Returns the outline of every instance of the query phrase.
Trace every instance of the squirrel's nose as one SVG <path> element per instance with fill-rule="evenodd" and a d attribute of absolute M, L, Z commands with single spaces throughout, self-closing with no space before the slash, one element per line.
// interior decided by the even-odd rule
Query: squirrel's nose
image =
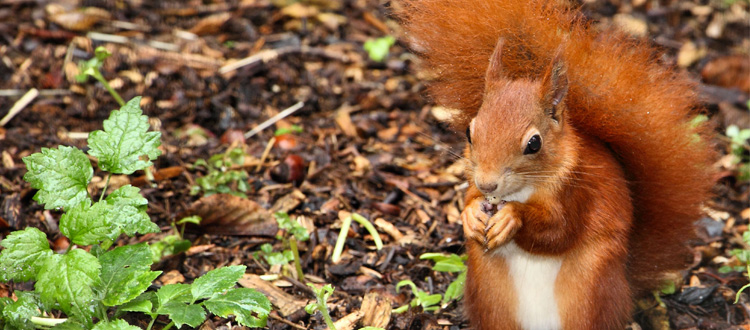
<path fill-rule="evenodd" d="M 477 188 L 484 194 L 488 194 L 496 190 L 498 185 L 495 183 L 489 182 L 491 183 L 479 183 L 477 184 Z"/>

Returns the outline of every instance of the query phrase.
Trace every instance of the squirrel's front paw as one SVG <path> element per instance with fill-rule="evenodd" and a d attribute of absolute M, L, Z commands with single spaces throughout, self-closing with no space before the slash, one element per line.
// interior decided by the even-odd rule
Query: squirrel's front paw
<path fill-rule="evenodd" d="M 512 239 L 515 234 L 521 227 L 522 223 L 514 205 L 517 202 L 511 202 L 504 205 L 497 213 L 490 217 L 486 224 L 484 233 L 485 243 L 485 251 L 490 251 L 506 243 Z"/>
<path fill-rule="evenodd" d="M 461 218 L 465 237 L 475 241 L 484 246 L 486 242 L 485 235 L 486 224 L 490 217 L 485 210 L 486 207 L 482 204 L 487 204 L 481 199 L 476 199 L 468 204 L 461 214 Z"/>

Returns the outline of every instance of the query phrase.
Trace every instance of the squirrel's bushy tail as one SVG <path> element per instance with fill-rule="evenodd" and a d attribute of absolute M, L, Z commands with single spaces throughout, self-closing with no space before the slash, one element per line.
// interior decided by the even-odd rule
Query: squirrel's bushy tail
<path fill-rule="evenodd" d="M 405 38 L 424 59 L 423 66 L 434 78 L 430 86 L 430 94 L 439 104 L 459 111 L 450 123 L 462 131 L 475 115 L 483 97 L 484 80 L 490 57 L 499 38 L 504 38 L 503 70 L 514 78 L 540 76 L 561 46 L 570 82 L 569 94 L 566 100 L 572 125 L 579 131 L 598 137 L 609 145 L 626 168 L 634 202 L 636 220 L 630 242 L 629 272 L 635 290 L 652 290 L 665 271 L 681 269 L 693 258 L 685 243 L 694 236 L 693 222 L 699 218 L 701 204 L 708 198 L 712 184 L 712 162 L 714 151 L 710 144 L 709 125 L 694 125 L 690 122 L 701 109 L 693 83 L 686 77 L 660 65 L 657 53 L 647 45 L 615 31 L 598 32 L 586 24 L 578 11 L 555 0 L 401 0 L 397 12 L 404 25 Z"/>

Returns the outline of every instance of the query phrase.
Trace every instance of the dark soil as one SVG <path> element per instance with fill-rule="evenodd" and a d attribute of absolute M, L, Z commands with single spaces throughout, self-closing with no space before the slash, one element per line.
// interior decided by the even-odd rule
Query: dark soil
<path fill-rule="evenodd" d="M 106 60 L 101 72 L 126 101 L 138 95 L 153 127 L 161 131 L 163 155 L 154 163 L 156 171 L 173 167 L 174 177 L 158 177 L 152 184 L 141 178 L 144 173 L 118 178 L 118 183 L 139 185 L 149 202 L 149 214 L 165 233 L 121 240 L 154 242 L 172 231 L 171 223 L 194 211 L 200 195 L 190 195 L 190 188 L 206 171 L 190 165 L 238 146 L 247 152 L 243 169 L 249 173 L 247 197 L 266 210 L 284 210 L 307 226 L 312 238 L 300 246 L 305 281 L 295 280 L 293 268 L 270 267 L 263 259 L 252 257 L 262 243 L 272 243 L 277 251 L 286 248 L 281 240 L 247 229 L 256 224 L 230 221 L 187 231 L 193 247 L 188 253 L 167 257 L 154 267 L 188 282 L 212 269 L 231 264 L 247 264 L 249 274 L 283 274 L 277 285 L 304 303 L 314 298 L 302 282 L 331 282 L 337 290 L 330 300 L 334 321 L 360 309 L 364 295 L 370 291 L 391 300 L 394 308 L 408 303 L 413 297 L 407 289 L 394 290 L 399 280 L 410 279 L 426 292 L 443 293 L 456 275 L 432 271 L 432 262 L 418 259 L 425 252 L 464 253 L 462 228 L 459 219 L 465 188 L 460 158 L 465 142 L 463 134 L 450 131 L 433 117 L 433 105 L 424 95 L 425 78 L 415 72 L 419 59 L 399 40 L 383 62 L 372 61 L 362 47 L 367 39 L 399 34 L 398 24 L 389 13 L 390 2 L 319 0 L 293 4 L 284 0 L 206 0 L 202 1 L 84 0 L 48 1 L 0 0 L 0 118 L 31 88 L 42 93 L 0 129 L 0 237 L 31 225 L 45 231 L 56 249 L 65 249 L 67 243 L 57 228 L 60 212 L 45 210 L 31 198 L 35 192 L 22 178 L 26 171 L 22 158 L 43 148 L 64 145 L 85 148 L 86 140 L 77 133 L 101 129 L 102 123 L 118 105 L 103 86 L 91 78 L 86 84 L 74 81 L 78 62 L 92 57 L 96 46 L 104 46 L 114 55 Z M 717 123 L 717 147 L 725 156 L 729 146 L 722 134 L 731 123 L 750 129 L 747 99 L 750 88 L 750 4 L 746 1 L 610 1 L 585 1 L 584 14 L 599 25 L 617 24 L 648 38 L 663 51 L 660 61 L 678 67 L 700 81 L 710 118 Z M 738 180 L 737 166 L 727 156 L 717 163 L 716 198 L 706 205 L 706 218 L 699 223 L 701 241 L 695 243 L 695 262 L 674 294 L 661 296 L 665 309 L 645 299 L 631 328 L 650 328 L 663 312 L 674 329 L 750 329 L 750 301 L 745 293 L 735 305 L 735 293 L 748 281 L 745 272 L 719 273 L 720 266 L 741 265 L 731 249 L 749 248 L 741 239 L 750 219 L 750 182 Z M 454 302 L 434 313 L 416 309 L 392 316 L 387 329 L 467 329 L 460 302 Z M 335 264 L 329 260 L 340 228 L 341 211 L 356 212 L 373 221 L 389 222 L 398 233 L 390 235 L 379 225 L 385 248 L 376 251 L 371 235 L 355 222 L 349 232 L 342 262 Z M 324 328 L 321 317 L 299 313 L 286 317 L 275 311 L 267 323 L 271 329 Z M 300 101 L 303 108 L 240 144 L 232 136 L 249 130 Z M 276 129 L 300 125 L 302 132 L 278 138 L 266 158 L 263 154 Z M 223 73 L 224 66 L 255 54 L 266 54 L 262 59 Z M 204 326 L 209 329 L 236 323 L 213 317 Z M 101 194 L 103 173 L 98 172 L 91 193 Z M 0 284 L 0 297 L 11 294 L 8 286 Z M 130 324 L 144 326 L 146 321 L 134 316 Z M 162 276 L 159 286 L 171 280 Z"/>

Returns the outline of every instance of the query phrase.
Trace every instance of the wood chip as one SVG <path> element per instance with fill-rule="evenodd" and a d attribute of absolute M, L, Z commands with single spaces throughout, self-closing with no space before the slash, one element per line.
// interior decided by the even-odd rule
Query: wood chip
<path fill-rule="evenodd" d="M 362 304 L 361 310 L 364 314 L 361 323 L 362 326 L 369 326 L 382 328 L 386 328 L 390 321 L 392 312 L 391 301 L 389 297 L 381 295 L 376 291 L 371 291 L 365 295 Z"/>
<path fill-rule="evenodd" d="M 255 289 L 267 296 L 272 304 L 277 307 L 282 316 L 289 316 L 299 312 L 307 305 L 308 301 L 302 301 L 296 297 L 285 292 L 272 284 L 261 279 L 258 275 L 252 274 L 246 274 L 237 282 L 243 287 Z"/>

